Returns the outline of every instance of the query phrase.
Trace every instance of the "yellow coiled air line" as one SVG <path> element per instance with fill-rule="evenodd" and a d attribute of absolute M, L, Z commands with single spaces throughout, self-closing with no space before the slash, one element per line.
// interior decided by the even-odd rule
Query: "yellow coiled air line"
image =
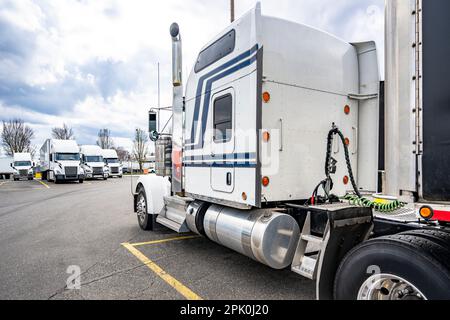
<path fill-rule="evenodd" d="M 347 200 L 352 205 L 366 207 L 371 208 L 379 212 L 385 213 L 389 213 L 397 210 L 402 208 L 406 206 L 406 203 L 395 200 L 389 203 L 380 203 L 373 201 L 370 200 L 366 198 L 357 196 L 358 195 L 355 195 L 349 194 L 342 198 L 343 200 Z"/>

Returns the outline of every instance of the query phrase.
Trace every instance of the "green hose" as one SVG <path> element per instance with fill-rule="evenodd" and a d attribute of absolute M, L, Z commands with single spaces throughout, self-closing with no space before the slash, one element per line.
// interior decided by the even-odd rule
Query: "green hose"
<path fill-rule="evenodd" d="M 352 205 L 366 207 L 371 208 L 379 212 L 386 213 L 390 213 L 402 208 L 406 206 L 408 204 L 397 200 L 393 201 L 389 203 L 378 203 L 374 201 L 367 199 L 368 198 L 359 197 L 356 195 L 349 194 L 342 198 L 343 200 L 347 200 Z"/>

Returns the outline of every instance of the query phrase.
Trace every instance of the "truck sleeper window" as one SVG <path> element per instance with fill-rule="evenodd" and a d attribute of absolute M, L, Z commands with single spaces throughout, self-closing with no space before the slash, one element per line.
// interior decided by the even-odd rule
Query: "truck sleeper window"
<path fill-rule="evenodd" d="M 233 52 L 235 47 L 235 42 L 236 34 L 235 30 L 231 30 L 231 31 L 204 50 L 199 54 L 194 70 L 197 73 L 219 60 Z"/>
<path fill-rule="evenodd" d="M 214 102 L 214 113 L 213 117 L 214 127 L 214 142 L 228 142 L 231 140 L 232 132 L 232 121 L 233 99 L 231 94 L 227 94 L 217 98 Z"/>

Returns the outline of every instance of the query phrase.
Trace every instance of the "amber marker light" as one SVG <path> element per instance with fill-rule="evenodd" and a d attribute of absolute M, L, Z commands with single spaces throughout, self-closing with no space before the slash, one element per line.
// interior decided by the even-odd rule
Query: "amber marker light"
<path fill-rule="evenodd" d="M 344 108 L 344 113 L 347 115 L 349 115 L 351 111 L 351 109 L 349 105 L 346 105 Z"/>
<path fill-rule="evenodd" d="M 266 187 L 269 185 L 270 181 L 271 180 L 267 177 L 263 177 L 262 180 L 262 184 L 265 188 Z"/>
<path fill-rule="evenodd" d="M 344 176 L 343 181 L 343 182 L 346 186 L 349 182 L 349 177 L 348 176 Z"/>
<path fill-rule="evenodd" d="M 263 93 L 263 100 L 266 104 L 267 103 L 270 101 L 271 97 L 270 93 L 266 91 L 266 92 Z"/>
<path fill-rule="evenodd" d="M 263 134 L 263 141 L 265 142 L 269 142 L 270 140 L 270 133 L 267 131 L 266 130 Z"/>
<path fill-rule="evenodd" d="M 350 141 L 349 138 L 345 138 L 345 145 L 348 146 L 350 145 Z"/>
<path fill-rule="evenodd" d="M 421 217 L 424 219 L 429 220 L 431 220 L 433 218 L 434 214 L 434 212 L 432 208 L 427 206 L 422 206 L 424 207 L 421 207 L 419 212 Z"/>

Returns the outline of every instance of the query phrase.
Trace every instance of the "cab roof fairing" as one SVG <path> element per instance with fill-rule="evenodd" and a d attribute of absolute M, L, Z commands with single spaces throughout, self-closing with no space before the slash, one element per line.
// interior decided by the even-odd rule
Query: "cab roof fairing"
<path fill-rule="evenodd" d="M 60 140 L 52 139 L 50 143 L 52 152 L 59 153 L 79 153 L 79 148 L 76 141 L 72 140 Z"/>
<path fill-rule="evenodd" d="M 118 157 L 116 150 L 112 149 L 104 149 L 103 148 L 102 153 L 103 158 L 108 159 L 117 159 Z"/>
<path fill-rule="evenodd" d="M 254 47 L 264 48 L 264 57 L 263 68 L 265 81 L 276 82 L 345 96 L 359 92 L 358 83 L 358 57 L 356 48 L 351 44 L 328 33 L 305 25 L 274 17 L 262 16 L 259 2 L 256 7 L 234 22 L 202 48 L 201 52 L 232 30 L 236 30 L 236 42 L 234 51 L 228 55 L 196 73 L 194 65 L 186 83 L 186 102 L 190 102 L 197 98 L 199 86 L 203 77 L 208 77 L 208 73 L 230 61 Z M 187 107 L 186 118 L 187 123 L 192 122 L 192 113 Z M 223 80 L 220 85 L 226 88 Z M 187 135 L 184 139 L 189 139 L 189 131 Z M 201 95 L 205 94 L 203 86 Z M 242 76 L 236 73 L 235 77 Z"/>
<path fill-rule="evenodd" d="M 99 146 L 91 145 L 84 145 L 80 146 L 80 153 L 86 156 L 102 156 L 102 150 Z"/>

